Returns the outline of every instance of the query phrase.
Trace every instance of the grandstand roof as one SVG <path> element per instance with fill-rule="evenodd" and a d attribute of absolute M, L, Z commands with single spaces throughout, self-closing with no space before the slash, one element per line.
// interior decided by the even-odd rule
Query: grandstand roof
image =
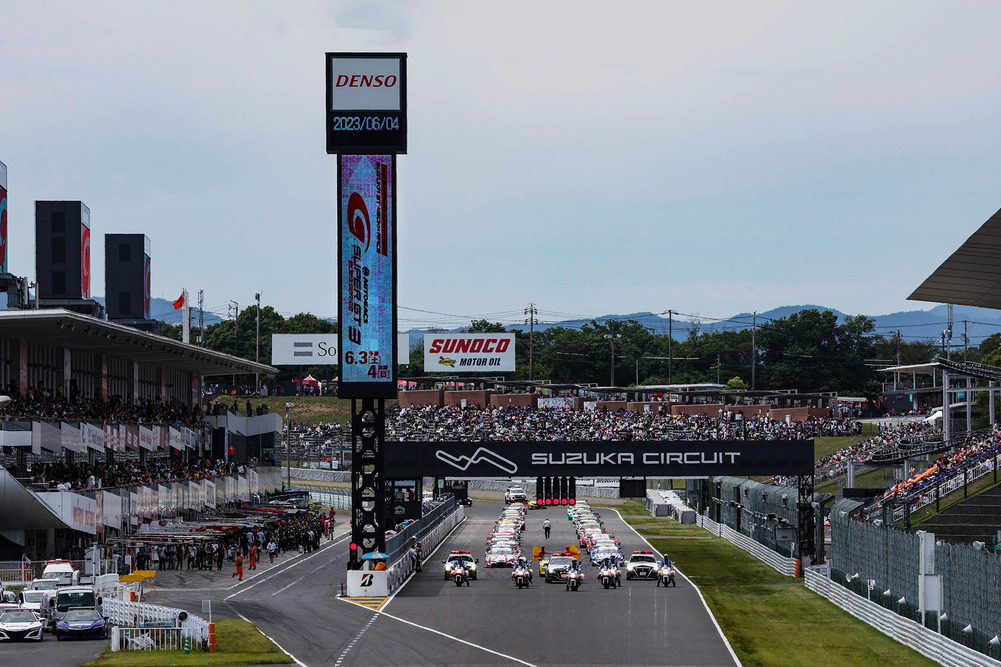
<path fill-rule="evenodd" d="M 205 376 L 258 373 L 273 374 L 278 372 L 275 368 L 135 329 L 123 325 L 60 309 L 0 311 L 0 337 L 22 339 L 53 346 L 88 351 L 146 364 L 159 365 Z"/>
<path fill-rule="evenodd" d="M 913 300 L 1001 309 L 1001 238 L 1001 209 L 995 213 L 978 229 L 923 282 L 907 299 Z"/>

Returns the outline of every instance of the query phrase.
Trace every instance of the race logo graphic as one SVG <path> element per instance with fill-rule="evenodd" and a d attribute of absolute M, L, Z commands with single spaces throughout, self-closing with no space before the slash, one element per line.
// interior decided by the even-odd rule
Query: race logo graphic
<path fill-rule="evenodd" d="M 472 465 L 479 463 L 490 463 L 501 470 L 513 475 L 518 469 L 517 464 L 501 456 L 490 450 L 480 446 L 471 456 L 454 456 L 443 450 L 438 450 L 435 455 L 438 459 L 456 468 L 461 471 L 465 471 Z"/>
<path fill-rule="evenodd" d="M 453 359 L 440 356 L 438 361 L 439 365 L 447 366 L 454 368 L 456 361 Z"/>
<path fill-rule="evenodd" d="M 7 192 L 4 187 L 0 187 L 0 272 L 7 273 L 7 233 L 8 223 L 7 210 L 8 206 L 7 197 Z"/>
<path fill-rule="evenodd" d="M 89 228 L 85 226 L 81 226 L 81 294 L 82 298 L 90 298 L 90 254 L 91 232 Z"/>
<path fill-rule="evenodd" d="M 372 587 L 374 580 L 374 575 L 370 573 L 363 573 L 360 582 L 360 587 Z"/>
<path fill-rule="evenodd" d="M 149 256 L 144 256 L 144 292 L 143 296 L 144 310 L 144 317 L 148 318 L 150 314 L 151 284 L 150 261 L 151 261 Z"/>

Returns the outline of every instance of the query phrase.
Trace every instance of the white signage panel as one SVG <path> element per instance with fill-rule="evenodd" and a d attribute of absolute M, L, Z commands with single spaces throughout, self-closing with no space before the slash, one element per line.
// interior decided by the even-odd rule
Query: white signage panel
<path fill-rule="evenodd" d="M 336 365 L 338 360 L 337 333 L 331 334 L 272 334 L 272 365 Z M 409 363 L 409 335 L 405 333 L 397 334 L 397 359 L 404 364 Z"/>
<path fill-rule="evenodd" d="M 329 87 L 331 91 L 331 111 L 357 110 L 374 111 L 402 111 L 401 60 L 393 58 L 339 57 L 332 59 Z"/>
<path fill-rule="evenodd" d="M 515 370 L 515 333 L 488 334 L 424 334 L 424 372 L 471 372 L 475 373 L 504 372 L 511 372 Z"/>

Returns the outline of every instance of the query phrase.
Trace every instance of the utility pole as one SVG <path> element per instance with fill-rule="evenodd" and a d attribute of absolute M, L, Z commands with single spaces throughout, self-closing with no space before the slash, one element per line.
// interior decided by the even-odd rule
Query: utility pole
<path fill-rule="evenodd" d="M 233 356 L 237 356 L 238 330 L 239 306 L 237 302 L 231 301 L 227 308 L 230 314 L 235 313 L 234 318 L 234 328 L 232 352 Z M 236 385 L 235 372 L 232 376 L 232 384 L 235 391 Z"/>
<path fill-rule="evenodd" d="M 203 347 L 205 346 L 204 333 L 204 318 L 203 295 L 203 290 L 199 290 L 198 293 L 199 321 L 199 345 Z"/>
<path fill-rule="evenodd" d="M 255 356 L 255 360 L 258 364 L 260 361 L 260 307 L 260 292 L 254 294 L 257 308 L 256 315 L 256 333 Z M 259 373 L 255 373 L 255 390 L 258 395 L 260 394 L 260 382 Z"/>
<path fill-rule="evenodd" d="M 529 375 L 529 381 L 533 381 L 534 347 L 534 331 L 535 317 L 539 311 L 531 302 L 524 312 L 528 316 L 526 322 L 530 327 L 530 342 Z"/>
<path fill-rule="evenodd" d="M 962 321 L 964 325 L 963 342 L 964 347 L 963 350 L 963 362 L 966 363 L 967 361 L 968 344 L 967 327 L 967 320 Z"/>
<path fill-rule="evenodd" d="M 673 310 L 668 309 L 669 321 L 669 344 L 668 359 L 669 363 L 668 374 L 668 385 L 672 385 L 673 355 Z"/>
<path fill-rule="evenodd" d="M 756 368 L 756 312 L 754 310 L 752 324 L 752 338 L 751 342 L 752 346 L 751 353 L 751 388 L 753 391 L 756 387 L 755 380 Z"/>
<path fill-rule="evenodd" d="M 720 377 L 721 367 L 720 354 L 717 354 L 717 362 L 716 366 L 717 374 L 717 384 L 721 383 Z"/>
<path fill-rule="evenodd" d="M 896 364 L 899 368 L 901 364 L 901 350 L 902 336 L 900 330 L 898 329 L 895 336 L 896 341 Z M 894 390 L 898 389 L 900 374 L 901 373 L 897 372 L 894 375 Z M 916 390 L 916 387 L 912 388 Z"/>
<path fill-rule="evenodd" d="M 614 369 L 615 359 L 614 342 L 615 338 L 614 327 L 614 320 L 608 320 L 609 333 L 607 337 L 611 340 L 610 373 L 610 386 L 615 387 L 615 376 Z"/>
<path fill-rule="evenodd" d="M 946 358 L 951 359 L 952 336 L 953 330 L 953 304 L 947 304 L 947 317 L 948 321 L 947 330 L 947 339 Z"/>

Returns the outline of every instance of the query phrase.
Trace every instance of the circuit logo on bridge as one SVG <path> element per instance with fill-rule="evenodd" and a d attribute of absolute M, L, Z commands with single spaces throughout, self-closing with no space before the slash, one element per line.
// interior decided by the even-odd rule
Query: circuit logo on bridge
<path fill-rule="evenodd" d="M 470 456 L 454 456 L 443 450 L 437 450 L 435 454 L 436 458 L 464 472 L 472 465 L 480 463 L 489 463 L 510 474 L 517 472 L 518 468 L 517 464 L 506 458 L 484 447 L 480 447 Z"/>

